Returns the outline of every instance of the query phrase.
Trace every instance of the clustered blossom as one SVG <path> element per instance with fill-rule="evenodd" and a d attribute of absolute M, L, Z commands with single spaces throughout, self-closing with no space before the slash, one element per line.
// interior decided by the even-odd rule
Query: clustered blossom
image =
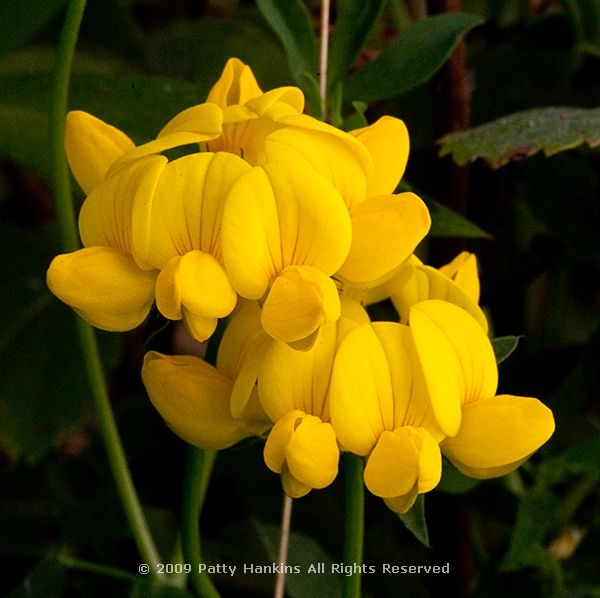
<path fill-rule="evenodd" d="M 214 367 L 196 356 L 170 356 L 151 351 L 146 355 L 142 375 L 149 397 L 168 425 L 186 441 L 201 448 L 222 449 L 250 436 L 265 436 L 264 462 L 280 476 L 285 493 L 294 498 L 329 485 L 336 478 L 341 450 L 365 457 L 364 485 L 395 511 L 407 512 L 419 494 L 433 490 L 441 478 L 442 454 L 466 475 L 484 479 L 512 471 L 550 437 L 555 426 L 551 412 L 537 399 L 496 394 L 498 374 L 485 316 L 479 306 L 479 284 L 475 256 L 464 253 L 439 270 L 423 264 L 413 253 L 430 228 L 427 206 L 413 193 L 394 194 L 408 160 L 409 138 L 401 120 L 386 116 L 367 127 L 347 133 L 303 114 L 304 98 L 299 88 L 283 87 L 263 93 L 248 66 L 231 58 L 204 103 L 185 110 L 167 123 L 154 140 L 137 147 L 124 133 L 86 113 L 70 112 L 67 123 L 66 151 L 73 174 L 87 195 L 78 220 L 84 249 L 54 258 L 46 276 L 51 291 L 96 327 L 116 331 L 130 330 L 143 322 L 154 304 L 165 319 L 181 321 L 191 336 L 202 342 L 212 335 L 220 318 L 228 318 Z M 398 314 L 398 322 L 371 322 L 365 306 L 390 298 Z M 193 151 L 171 161 L 162 153 L 185 145 Z"/>

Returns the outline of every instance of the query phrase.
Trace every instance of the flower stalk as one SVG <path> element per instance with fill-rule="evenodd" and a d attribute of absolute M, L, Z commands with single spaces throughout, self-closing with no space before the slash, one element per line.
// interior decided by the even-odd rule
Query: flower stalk
<path fill-rule="evenodd" d="M 150 575 L 160 577 L 154 566 L 160 559 L 149 530 L 130 474 L 110 403 L 96 338 L 91 325 L 77 317 L 77 324 L 81 350 L 83 356 L 100 435 L 103 441 L 117 491 L 141 557 L 149 566 Z M 69 174 L 63 148 L 69 83 L 76 43 L 86 4 L 86 0 L 70 0 L 59 42 L 53 77 L 53 93 L 50 116 L 50 128 L 52 172 L 52 182 L 61 247 L 66 251 L 76 250 L 79 246 L 75 215 L 73 208 Z"/>
<path fill-rule="evenodd" d="M 361 592 L 364 528 L 364 497 L 363 474 L 363 459 L 350 453 L 345 453 L 342 458 L 344 463 L 346 504 L 344 546 L 343 561 L 345 565 L 352 565 L 357 564 L 352 575 L 344 577 L 343 598 L 360 598 Z"/>
<path fill-rule="evenodd" d="M 290 531 L 291 527 L 291 519 L 293 499 L 286 495 L 284 495 L 282 514 L 281 520 L 280 541 L 277 563 L 282 565 L 277 576 L 274 594 L 274 598 L 283 598 L 284 594 L 286 577 L 285 566 L 287 563 L 289 544 Z"/>

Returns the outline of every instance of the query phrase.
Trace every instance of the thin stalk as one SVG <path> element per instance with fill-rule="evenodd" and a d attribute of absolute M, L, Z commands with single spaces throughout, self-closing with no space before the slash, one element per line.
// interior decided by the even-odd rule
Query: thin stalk
<path fill-rule="evenodd" d="M 292 506 L 294 500 L 286 495 L 284 497 L 281 522 L 280 542 L 277 565 L 282 565 L 278 571 L 274 594 L 274 598 L 283 598 L 285 589 L 285 582 L 286 578 L 285 565 L 287 564 L 291 523 Z"/>
<path fill-rule="evenodd" d="M 67 555 L 59 555 L 56 560 L 65 567 L 76 570 L 87 572 L 101 576 L 120 580 L 128 582 L 134 582 L 138 580 L 138 576 L 122 569 L 110 566 L 102 565 L 84 560 L 75 558 Z"/>
<path fill-rule="evenodd" d="M 192 564 L 192 570 L 190 575 L 192 583 L 198 595 L 204 598 L 218 598 L 219 594 L 206 571 L 200 571 L 198 566 L 202 563 L 201 546 L 199 531 L 199 521 L 205 498 L 209 481 L 217 454 L 217 451 L 199 449 L 189 445 L 187 457 L 184 481 L 181 526 L 181 539 L 184 558 L 184 562 Z"/>
<path fill-rule="evenodd" d="M 129 471 L 111 407 L 95 334 L 90 325 L 77 317 L 79 338 L 100 435 L 103 441 L 116 487 L 140 554 L 149 567 L 149 575 L 157 576 L 155 564 L 160 561 L 141 508 Z M 86 0 L 70 0 L 58 46 L 53 78 L 53 93 L 50 116 L 50 150 L 52 165 L 52 182 L 60 240 L 64 252 L 74 251 L 79 247 L 75 215 L 73 208 L 69 174 L 63 147 L 69 83 L 72 64 L 80 26 L 86 4 Z"/>
<path fill-rule="evenodd" d="M 328 58 L 329 37 L 330 19 L 330 0 L 322 0 L 321 7 L 320 40 L 320 54 L 319 77 L 319 88 L 323 115 L 327 115 L 327 80 Z"/>
<path fill-rule="evenodd" d="M 357 566 L 361 569 L 355 569 L 352 575 L 344 577 L 343 598 L 360 598 L 361 594 L 364 530 L 364 497 L 363 474 L 363 462 L 361 458 L 346 452 L 343 456 L 345 479 L 346 507 L 345 519 L 344 565 Z"/>

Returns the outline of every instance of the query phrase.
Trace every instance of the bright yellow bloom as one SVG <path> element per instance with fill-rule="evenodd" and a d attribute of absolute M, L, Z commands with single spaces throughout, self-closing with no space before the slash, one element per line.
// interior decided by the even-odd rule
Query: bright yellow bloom
<path fill-rule="evenodd" d="M 366 486 L 374 494 L 383 498 L 391 509 L 405 513 L 413 504 L 418 494 L 431 490 L 438 484 L 441 474 L 441 456 L 438 443 L 443 437 L 433 413 L 424 379 L 418 364 L 409 328 L 405 325 L 386 322 L 378 322 L 373 324 L 364 324 L 349 333 L 342 342 L 335 358 L 330 387 L 330 404 L 331 420 L 342 449 L 367 458 L 364 476 Z"/>
<path fill-rule="evenodd" d="M 383 117 L 368 127 L 353 131 L 353 135 L 366 147 L 372 159 L 373 169 L 367 176 L 363 194 L 344 195 L 350 212 L 353 233 L 352 244 L 347 260 L 338 272 L 338 276 L 351 286 L 363 289 L 376 286 L 391 278 L 428 232 L 431 223 L 429 213 L 423 201 L 412 193 L 393 194 L 404 172 L 409 152 L 409 141 L 407 129 L 401 120 L 390 117 Z M 335 163 L 336 172 L 343 167 Z"/>
<path fill-rule="evenodd" d="M 408 322 L 409 309 L 414 304 L 430 299 L 440 299 L 459 306 L 475 318 L 485 332 L 489 329 L 486 317 L 478 304 L 479 298 L 479 280 L 475 255 L 467 252 L 462 252 L 449 263 L 438 269 L 426 265 L 414 256 L 402 267 L 394 281 L 390 281 L 386 288 L 390 291 L 391 299 L 403 323 Z"/>
<path fill-rule="evenodd" d="M 329 395 L 329 384 L 334 358 L 338 347 L 348 333 L 362 322 L 368 322 L 368 315 L 356 302 L 343 301 L 342 316 L 335 326 L 324 326 L 312 348 L 305 351 L 296 351 L 284 343 L 273 341 L 263 355 L 257 375 L 260 400 L 265 412 L 275 424 L 268 437 L 264 451 L 265 462 L 272 471 L 280 474 L 285 493 L 294 498 L 304 495 L 314 488 L 318 489 L 327 486 L 335 479 L 338 470 L 339 450 L 334 429 L 330 422 Z"/>
<path fill-rule="evenodd" d="M 128 330 L 139 325 L 148 315 L 154 299 L 154 286 L 157 272 L 151 268 L 142 267 L 133 255 L 133 240 L 131 210 L 136 198 L 154 183 L 158 158 L 142 163 L 133 163 L 118 179 L 114 177 L 97 183 L 101 179 L 100 170 L 97 163 L 93 163 L 94 172 L 88 182 L 94 189 L 88 198 L 87 208 L 80 214 L 80 229 L 86 248 L 68 254 L 57 256 L 51 263 L 47 273 L 47 284 L 51 291 L 93 325 L 103 329 L 114 331 Z M 94 209 L 99 203 L 105 204 L 106 208 L 99 210 Z M 84 145 L 88 151 L 93 149 Z"/>
<path fill-rule="evenodd" d="M 338 319 L 340 312 L 339 296 L 334 282 L 330 277 L 339 267 L 347 255 L 351 240 L 351 227 L 348 212 L 339 194 L 329 182 L 315 171 L 295 164 L 270 163 L 262 167 L 257 167 L 241 177 L 228 196 L 223 215 L 222 242 L 224 263 L 234 288 L 244 298 L 263 301 L 262 324 L 267 333 L 277 340 L 290 343 L 311 343 L 321 326 L 333 323 Z"/>
<path fill-rule="evenodd" d="M 471 477 L 484 478 L 503 475 L 513 470 L 549 439 L 555 429 L 552 412 L 537 399 L 507 395 L 495 396 L 498 382 L 497 367 L 491 343 L 476 320 L 463 309 L 444 301 L 429 299 L 410 308 L 410 328 L 423 371 L 434 412 L 440 427 L 448 437 L 441 444 L 442 453 L 461 471 Z"/>
<path fill-rule="evenodd" d="M 145 355 L 142 378 L 152 403 L 172 430 L 187 442 L 198 447 L 208 449 L 223 449 L 249 436 L 261 435 L 270 425 L 261 409 L 255 393 L 241 417 L 235 419 L 230 413 L 230 399 L 233 381 L 224 374 L 198 357 L 188 356 L 169 356 L 154 352 L 150 352 Z"/>
<path fill-rule="evenodd" d="M 225 199 L 234 182 L 251 168 L 246 162 L 231 154 L 197 153 L 169 162 L 164 156 L 149 156 L 142 160 L 131 161 L 96 184 L 84 203 L 79 218 L 80 234 L 86 249 L 56 258 L 48 270 L 48 284 L 52 291 L 96 326 L 112 330 L 126 330 L 137 326 L 147 315 L 155 295 L 159 311 L 168 319 L 183 320 L 190 334 L 200 341 L 212 335 L 218 318 L 226 316 L 235 307 L 236 295 L 221 262 L 221 220 Z"/>

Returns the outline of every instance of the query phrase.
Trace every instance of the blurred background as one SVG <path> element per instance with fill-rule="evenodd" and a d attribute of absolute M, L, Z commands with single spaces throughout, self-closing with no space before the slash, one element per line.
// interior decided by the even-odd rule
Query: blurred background
<path fill-rule="evenodd" d="M 480 483 L 447 468 L 440 487 L 425 498 L 428 539 L 422 522 L 407 526 L 378 499 L 367 495 L 365 561 L 378 571 L 363 577 L 364 596 L 531 596 L 600 597 L 600 439 L 598 435 L 600 379 L 600 145 L 600 4 L 595 0 L 386 0 L 373 1 L 333 0 L 332 23 L 351 48 L 340 52 L 329 89 L 337 103 L 332 111 L 347 129 L 388 114 L 404 119 L 411 135 L 411 152 L 405 181 L 428 201 L 433 220 L 432 235 L 419 251 L 427 262 L 439 267 L 465 248 L 478 254 L 483 304 L 491 319 L 493 336 L 521 336 L 517 349 L 500 367 L 500 392 L 537 397 L 553 409 L 558 427 L 551 441 L 515 473 Z M 45 289 L 45 272 L 53 256 L 60 252 L 49 178 L 48 118 L 55 51 L 67 4 L 66 0 L 3 0 L 0 6 L 0 263 L 0 552 L 4 565 L 0 593 L 12 596 L 186 596 L 184 589 L 152 589 L 134 574 L 140 560 L 120 507 L 97 430 L 72 313 Z M 292 84 L 304 87 L 312 112 L 317 111 L 311 85 L 298 76 L 298 63 L 285 52 L 291 41 L 273 23 L 273 2 L 222 0 L 89 0 L 78 44 L 70 90 L 69 108 L 85 110 L 119 127 L 138 143 L 148 140 L 178 111 L 203 101 L 230 55 L 249 63 L 263 89 Z M 181 349 L 177 328 L 152 319 L 144 328 L 123 335 L 98 332 L 113 405 L 136 486 L 164 561 L 174 562 L 186 445 L 169 431 L 149 403 L 139 378 L 141 360 L 147 348 Z M 279 479 L 262 464 L 262 443 L 253 440 L 219 453 L 201 522 L 205 555 L 208 563 L 271 563 L 276 560 L 281 496 Z M 294 503 L 290 560 L 292 564 L 341 563 L 344 507 L 343 479 Z M 270 596 L 274 579 L 267 575 L 214 576 L 223 596 Z M 287 580 L 289 596 L 341 595 L 341 579 L 334 575 L 293 575 Z M 313 32 L 318 33 L 320 2 L 288 1 L 307 18 L 293 25 L 301 47 L 314 48 Z M 450 575 L 382 575 L 381 564 L 450 564 Z M 432 21 L 433 15 L 458 12 L 474 16 Z M 77 205 L 84 198 L 74 183 Z"/>

